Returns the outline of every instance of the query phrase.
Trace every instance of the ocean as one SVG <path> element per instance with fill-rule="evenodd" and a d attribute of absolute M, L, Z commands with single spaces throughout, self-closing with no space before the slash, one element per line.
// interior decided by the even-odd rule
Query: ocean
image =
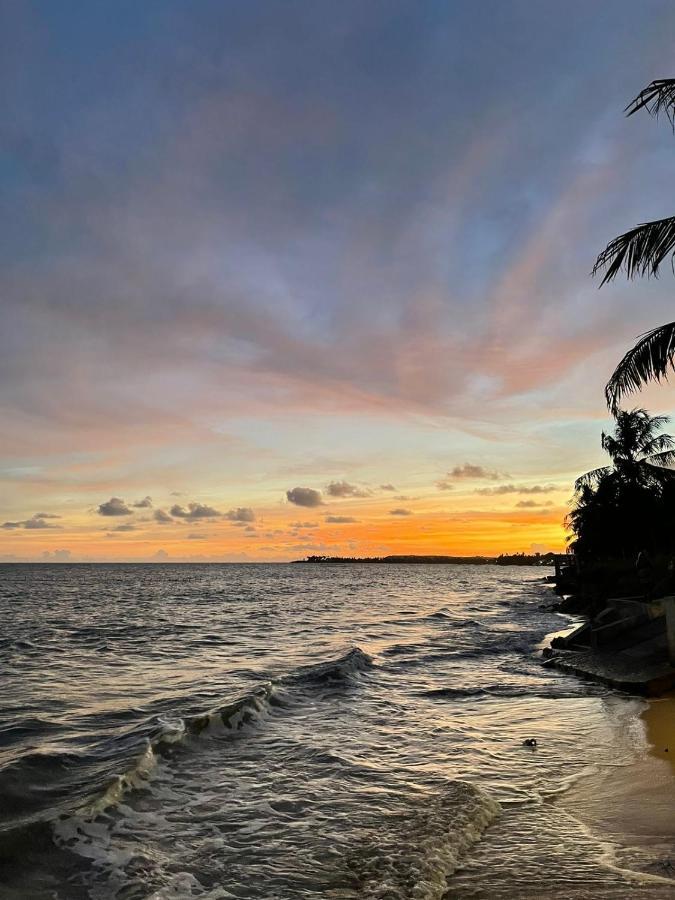
<path fill-rule="evenodd" d="M 541 667 L 539 651 L 547 635 L 571 623 L 550 609 L 553 598 L 541 568 L 437 565 L 45 565 L 0 565 L 0 896 L 5 900 L 139 900 L 167 898 L 327 898 L 331 900 L 551 897 L 579 898 L 674 897 L 675 885 L 654 854 L 596 832 L 560 799 L 614 773 L 625 779 L 647 752 L 640 701 Z"/>

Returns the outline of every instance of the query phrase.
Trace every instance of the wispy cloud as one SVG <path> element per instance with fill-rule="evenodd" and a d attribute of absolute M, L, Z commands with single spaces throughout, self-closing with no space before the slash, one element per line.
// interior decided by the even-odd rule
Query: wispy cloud
<path fill-rule="evenodd" d="M 477 488 L 474 493 L 489 496 L 496 496 L 512 494 L 544 494 L 553 492 L 560 489 L 555 485 L 522 485 L 505 484 L 494 487 Z"/>
<path fill-rule="evenodd" d="M 328 484 L 326 488 L 326 493 L 330 496 L 335 498 L 354 497 L 362 498 L 370 496 L 371 492 L 368 490 L 343 480 L 344 481 L 335 481 Z"/>
<path fill-rule="evenodd" d="M 46 519 L 60 518 L 59 516 L 51 514 L 37 513 L 28 519 L 19 521 L 5 521 L 1 527 L 6 530 L 14 530 L 18 529 L 33 530 L 39 530 L 57 528 L 58 526 L 50 524 Z"/>

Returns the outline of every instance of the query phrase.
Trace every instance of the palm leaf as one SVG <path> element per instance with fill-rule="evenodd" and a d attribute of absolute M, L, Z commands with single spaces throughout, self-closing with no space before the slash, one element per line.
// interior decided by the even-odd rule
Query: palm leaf
<path fill-rule="evenodd" d="M 662 452 L 653 454 L 646 460 L 643 461 L 651 466 L 668 467 L 675 463 L 675 449 L 671 449 Z M 669 470 L 674 476 L 675 472 L 669 469 Z"/>
<path fill-rule="evenodd" d="M 667 380 L 668 369 L 674 367 L 675 351 L 675 321 L 654 329 L 641 336 L 635 346 L 625 354 L 606 386 L 605 395 L 608 406 L 613 414 L 617 414 L 619 402 L 625 394 L 639 389 L 642 385 L 651 380 Z"/>
<path fill-rule="evenodd" d="M 642 109 L 646 109 L 649 114 L 657 118 L 661 113 L 665 113 L 671 124 L 675 129 L 675 79 L 659 79 L 653 81 L 645 88 L 639 94 L 625 109 L 627 116 L 631 116 Z"/>
<path fill-rule="evenodd" d="M 664 259 L 670 255 L 672 260 L 675 250 L 675 216 L 664 219 L 643 223 L 613 239 L 598 256 L 592 270 L 593 276 L 604 269 L 604 274 L 600 286 L 612 280 L 623 268 L 628 278 L 632 278 L 637 276 L 658 277 L 658 270 Z"/>
<path fill-rule="evenodd" d="M 652 465 L 650 462 L 642 461 L 640 467 L 643 473 L 649 478 L 662 483 L 675 478 L 675 471 L 660 465 Z"/>
<path fill-rule="evenodd" d="M 575 485 L 574 486 L 575 492 L 580 492 L 585 488 L 589 488 L 597 484 L 607 475 L 611 472 L 611 467 L 605 466 L 590 471 L 578 477 L 575 481 Z"/>
<path fill-rule="evenodd" d="M 675 439 L 671 436 L 667 434 L 662 434 L 652 438 L 641 446 L 641 452 L 644 458 L 648 460 L 659 458 L 666 453 L 671 453 L 675 447 Z"/>

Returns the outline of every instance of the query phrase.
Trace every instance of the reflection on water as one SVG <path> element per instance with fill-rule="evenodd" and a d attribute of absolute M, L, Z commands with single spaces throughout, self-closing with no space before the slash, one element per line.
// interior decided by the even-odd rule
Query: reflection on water
<path fill-rule="evenodd" d="M 546 633 L 560 627 L 561 619 L 541 607 L 550 597 L 537 569 L 435 566 L 163 566 L 4 566 L 0 592 L 0 612 L 8 626 L 0 640 L 0 664 L 6 674 L 0 722 L 0 856 L 6 897 L 112 898 L 414 898 L 535 896 L 543 869 L 566 897 L 672 896 L 672 885 L 661 878 L 645 884 L 616 864 L 616 853 L 558 801 L 608 769 L 633 765 L 644 750 L 638 703 L 539 666 L 535 649 Z M 522 745 L 529 736 L 537 739 L 536 749 Z"/>

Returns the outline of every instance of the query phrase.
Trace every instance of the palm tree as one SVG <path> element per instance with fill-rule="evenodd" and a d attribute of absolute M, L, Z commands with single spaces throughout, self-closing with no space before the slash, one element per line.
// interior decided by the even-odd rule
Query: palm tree
<path fill-rule="evenodd" d="M 612 280 L 622 271 L 631 279 L 637 276 L 658 277 L 660 266 L 669 256 L 675 272 L 675 216 L 641 224 L 613 239 L 599 255 L 593 268 L 593 275 L 604 271 L 601 286 Z M 624 395 L 638 389 L 649 380 L 660 381 L 667 378 L 669 370 L 675 367 L 675 321 L 656 328 L 640 336 L 635 346 L 625 354 L 606 386 L 605 394 L 609 408 L 615 414 L 618 410 L 618 405 Z M 625 111 L 629 117 L 643 108 L 656 119 L 663 113 L 667 117 L 675 133 L 675 79 L 660 79 L 652 82 L 626 107 Z"/>
<path fill-rule="evenodd" d="M 629 411 L 618 410 L 614 417 L 616 422 L 613 434 L 602 433 L 601 444 L 610 457 L 611 465 L 597 468 L 579 477 L 575 483 L 575 491 L 581 494 L 585 489 L 598 485 L 610 475 L 614 475 L 617 481 L 623 485 L 644 488 L 660 487 L 667 480 L 675 477 L 675 471 L 666 467 L 675 462 L 675 438 L 668 434 L 659 433 L 669 420 L 667 416 L 650 416 L 646 409 L 636 408 Z"/>
<path fill-rule="evenodd" d="M 602 433 L 602 448 L 610 455 L 611 464 L 592 470 L 576 480 L 574 501 L 566 523 L 573 533 L 572 546 L 579 555 L 591 558 L 628 557 L 641 549 L 672 552 L 675 471 L 665 467 L 675 462 L 675 438 L 660 431 L 669 419 L 664 416 L 651 417 L 644 408 L 616 412 L 616 422 L 613 434 Z"/>

